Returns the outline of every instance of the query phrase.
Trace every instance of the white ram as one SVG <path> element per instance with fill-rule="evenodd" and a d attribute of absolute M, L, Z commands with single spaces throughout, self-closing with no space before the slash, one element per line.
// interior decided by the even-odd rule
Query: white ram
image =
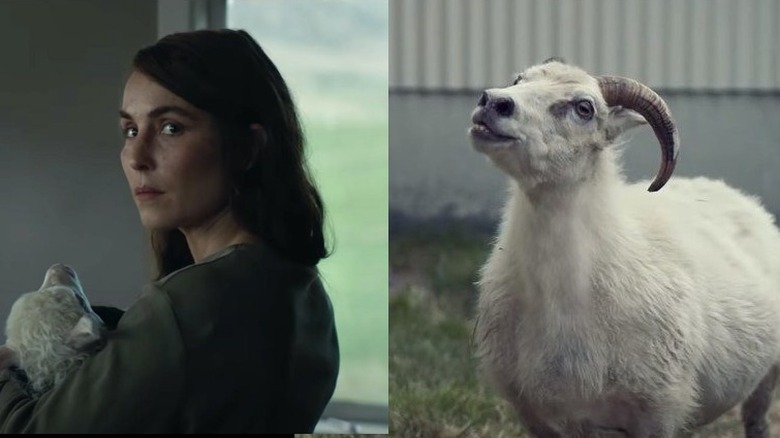
<path fill-rule="evenodd" d="M 674 169 L 679 149 L 678 130 L 666 104 L 657 94 L 639 82 L 626 78 L 593 76 L 556 58 L 525 70 L 510 87 L 486 89 L 472 115 L 471 144 L 511 178 L 509 198 L 492 252 L 480 275 L 475 334 L 477 354 L 486 377 L 514 407 L 525 427 L 537 436 L 593 436 L 604 430 L 621 431 L 633 437 L 670 437 L 712 421 L 740 402 L 747 437 L 768 437 L 767 414 L 777 378 L 780 359 L 780 234 L 773 218 L 757 200 L 719 181 L 703 178 L 675 178 L 663 189 Z M 620 135 L 630 128 L 649 122 L 662 146 L 662 164 L 648 194 L 645 182 L 630 184 L 624 180 L 619 163 Z"/>
<path fill-rule="evenodd" d="M 11 368 L 23 371 L 24 385 L 31 396 L 38 396 L 64 379 L 73 368 L 77 366 L 87 357 L 104 347 L 106 343 L 106 330 L 102 320 L 92 309 L 82 289 L 76 273 L 72 268 L 61 264 L 55 264 L 47 270 L 42 286 L 39 290 L 25 293 L 14 302 L 6 322 L 6 344 L 0 347 L 0 369 Z"/>

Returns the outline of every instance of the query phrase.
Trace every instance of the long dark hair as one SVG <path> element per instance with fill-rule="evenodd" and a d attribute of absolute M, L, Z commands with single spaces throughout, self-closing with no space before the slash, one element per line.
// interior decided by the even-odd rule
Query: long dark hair
<path fill-rule="evenodd" d="M 307 166 L 304 150 L 304 137 L 293 99 L 281 74 L 256 41 L 244 30 L 219 29 L 177 33 L 166 36 L 154 44 L 138 51 L 133 60 L 133 68 L 150 77 L 164 87 L 214 117 L 220 137 L 222 161 L 231 188 L 229 200 L 232 212 L 241 226 L 285 257 L 298 263 L 313 266 L 328 255 L 323 234 L 324 206 Z M 194 262 L 185 238 L 178 229 L 166 230 L 151 230 L 151 243 L 157 266 L 156 279 Z M 249 127 L 258 123 L 265 131 L 265 140 Z"/>

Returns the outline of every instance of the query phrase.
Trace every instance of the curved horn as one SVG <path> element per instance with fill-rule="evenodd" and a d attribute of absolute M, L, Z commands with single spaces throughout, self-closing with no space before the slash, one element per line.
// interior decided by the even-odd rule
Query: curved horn
<path fill-rule="evenodd" d="M 654 192 L 662 188 L 672 175 L 680 149 L 678 132 L 675 123 L 667 106 L 660 96 L 648 87 L 633 79 L 614 76 L 596 76 L 606 104 L 612 106 L 618 105 L 636 111 L 644 117 L 652 128 L 661 146 L 662 161 L 655 179 L 647 190 Z"/>

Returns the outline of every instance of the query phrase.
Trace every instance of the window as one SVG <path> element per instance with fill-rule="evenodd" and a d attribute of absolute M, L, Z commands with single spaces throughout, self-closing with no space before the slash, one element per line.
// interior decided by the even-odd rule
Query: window
<path fill-rule="evenodd" d="M 277 66 L 290 88 L 299 110 L 307 140 L 309 162 L 324 199 L 333 254 L 320 264 L 323 279 L 334 306 L 341 349 L 341 370 L 333 400 L 387 406 L 388 402 L 388 126 L 388 0 L 247 0 L 229 1 L 226 10 L 227 27 L 246 30 L 254 37 Z"/>

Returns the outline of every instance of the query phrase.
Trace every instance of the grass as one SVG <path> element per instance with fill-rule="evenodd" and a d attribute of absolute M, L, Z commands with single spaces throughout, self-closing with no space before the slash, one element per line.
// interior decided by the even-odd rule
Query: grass
<path fill-rule="evenodd" d="M 472 327 L 469 314 L 477 294 L 473 285 L 480 265 L 486 256 L 487 244 L 486 236 L 472 236 L 456 232 L 440 232 L 393 238 L 390 245 L 391 277 L 390 325 L 390 401 L 391 405 L 390 430 L 392 436 L 415 437 L 491 437 L 522 436 L 520 427 L 511 421 L 511 412 L 478 381 L 470 347 Z"/>
<path fill-rule="evenodd" d="M 476 364 L 471 353 L 472 313 L 477 292 L 474 286 L 480 268 L 488 256 L 490 236 L 468 233 L 459 228 L 437 232 L 423 232 L 393 236 L 390 245 L 390 407 L 390 435 L 401 437 L 440 437 L 526 437 L 513 412 L 506 402 L 481 383 L 476 371 Z M 689 436 L 696 438 L 744 437 L 737 407 L 711 424 Z M 780 437 L 780 403 L 775 403 L 771 416 L 773 432 Z"/>
<path fill-rule="evenodd" d="M 319 265 L 334 308 L 341 351 L 341 369 L 334 399 L 388 404 L 388 321 L 387 294 L 388 277 L 387 154 L 387 122 L 380 123 L 360 123 L 310 124 L 306 125 L 311 167 L 321 191 L 326 209 L 328 237 L 333 249 L 333 254 Z"/>

